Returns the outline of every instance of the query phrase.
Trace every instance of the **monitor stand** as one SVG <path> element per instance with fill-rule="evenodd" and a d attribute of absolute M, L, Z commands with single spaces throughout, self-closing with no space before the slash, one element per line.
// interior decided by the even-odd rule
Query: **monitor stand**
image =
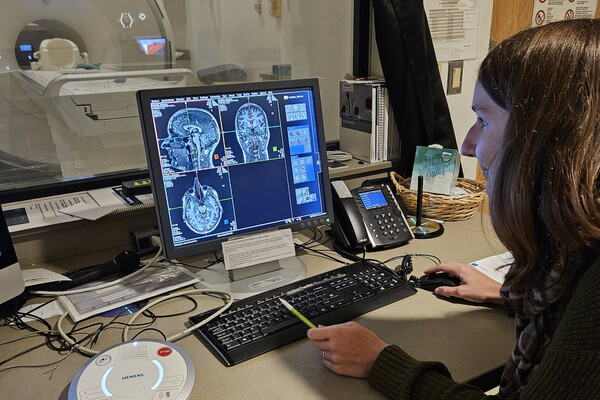
<path fill-rule="evenodd" d="M 250 271 L 251 276 L 247 273 L 235 275 L 231 274 L 226 270 L 223 263 L 219 263 L 206 269 L 201 270 L 196 273 L 200 278 L 200 281 L 193 286 L 199 289 L 204 289 L 219 290 L 229 292 L 235 300 L 239 300 L 269 290 L 274 289 L 306 277 L 307 273 L 306 265 L 296 255 L 278 260 L 249 267 L 243 269 L 254 269 L 263 273 L 254 274 Z M 266 270 L 271 272 L 262 272 Z M 247 276 L 242 278 L 238 276 Z"/>

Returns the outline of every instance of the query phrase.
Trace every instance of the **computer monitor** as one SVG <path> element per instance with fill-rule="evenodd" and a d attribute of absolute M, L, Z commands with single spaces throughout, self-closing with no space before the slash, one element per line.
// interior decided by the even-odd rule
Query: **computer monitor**
<path fill-rule="evenodd" d="M 138 91 L 138 102 L 162 244 L 165 258 L 171 259 L 200 254 L 220 249 L 222 242 L 234 237 L 271 229 L 290 228 L 294 231 L 328 224 L 334 221 L 318 82 L 317 78 L 299 80 L 258 82 Z M 282 260 L 278 270 L 243 282 L 233 282 L 227 274 L 213 269 L 202 271 L 202 286 L 236 292 L 238 298 L 301 278 L 307 274 L 304 264 L 296 258 Z"/>
<path fill-rule="evenodd" d="M 163 37 L 159 37 L 149 36 L 147 37 L 136 37 L 136 40 L 141 50 L 147 55 L 159 55 L 164 56 L 166 53 L 166 39 Z"/>
<path fill-rule="evenodd" d="M 0 207 L 0 305 L 1 305 L 12 299 L 20 294 L 24 291 L 24 283 L 20 267 L 8 228 L 1 206 Z M 0 314 L 4 314 L 4 307 L 0 307 Z"/>

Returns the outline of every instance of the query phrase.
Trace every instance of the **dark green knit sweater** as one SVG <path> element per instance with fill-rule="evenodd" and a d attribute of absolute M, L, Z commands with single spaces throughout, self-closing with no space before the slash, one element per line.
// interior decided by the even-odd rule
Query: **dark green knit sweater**
<path fill-rule="evenodd" d="M 510 398 L 531 399 L 600 399 L 600 259 L 597 259 L 587 270 L 578 282 L 550 346 L 537 370 L 523 390 Z M 443 364 L 435 362 L 420 362 L 411 357 L 397 346 L 393 345 L 386 348 L 381 352 L 369 373 L 368 380 L 373 386 L 391 398 L 402 399 L 424 399 L 428 400 L 441 399 L 480 399 L 488 397 L 480 390 L 472 386 L 457 383 L 450 378 L 450 374 Z"/>

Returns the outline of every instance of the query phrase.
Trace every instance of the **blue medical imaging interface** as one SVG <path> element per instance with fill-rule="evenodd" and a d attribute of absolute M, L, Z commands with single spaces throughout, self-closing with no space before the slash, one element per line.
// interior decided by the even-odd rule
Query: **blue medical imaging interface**
<path fill-rule="evenodd" d="M 321 178 L 323 162 L 320 158 L 314 96 L 311 88 L 295 88 L 157 99 L 151 101 L 152 118 L 162 170 L 162 177 L 174 247 L 178 247 L 272 226 L 282 225 L 327 214 Z"/>
<path fill-rule="evenodd" d="M 371 209 L 389 205 L 382 191 L 380 190 L 376 190 L 374 191 L 364 192 L 360 193 L 360 197 L 366 209 Z"/>

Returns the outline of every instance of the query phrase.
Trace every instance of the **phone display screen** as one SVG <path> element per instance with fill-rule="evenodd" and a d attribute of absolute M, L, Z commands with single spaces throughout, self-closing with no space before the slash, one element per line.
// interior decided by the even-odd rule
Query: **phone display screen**
<path fill-rule="evenodd" d="M 360 198 L 364 205 L 367 210 L 384 206 L 388 206 L 388 203 L 382 191 L 380 190 L 373 190 L 375 191 L 364 192 L 360 193 Z"/>

